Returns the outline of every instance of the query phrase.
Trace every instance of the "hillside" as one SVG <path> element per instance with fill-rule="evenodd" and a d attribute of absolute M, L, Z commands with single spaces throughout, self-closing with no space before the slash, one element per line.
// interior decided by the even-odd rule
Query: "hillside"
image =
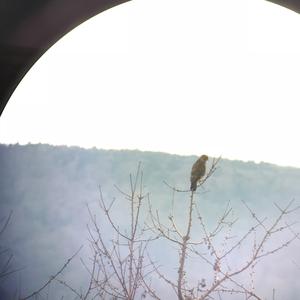
<path fill-rule="evenodd" d="M 22 288 L 25 293 L 37 287 L 63 264 L 65 260 L 81 245 L 86 243 L 87 235 L 86 225 L 89 221 L 86 204 L 94 205 L 99 198 L 99 184 L 103 191 L 105 199 L 110 200 L 120 196 L 114 185 L 126 190 L 128 186 L 129 173 L 134 173 L 140 161 L 144 175 L 144 190 L 149 191 L 152 204 L 167 216 L 170 207 L 171 191 L 163 182 L 167 182 L 171 185 L 181 189 L 188 189 L 190 168 L 197 157 L 172 155 L 164 153 L 119 150 L 121 151 L 91 149 L 87 150 L 76 147 L 54 146 L 39 144 L 22 146 L 18 145 L 0 145 L 0 217 L 7 216 L 12 209 L 12 220 L 2 238 L 2 245 L 8 246 L 14 254 L 14 266 L 26 268 L 22 271 Z M 223 160 L 219 163 L 217 170 L 198 197 L 209 223 L 213 222 L 214 216 L 222 211 L 229 200 L 240 220 L 241 227 L 246 226 L 244 219 L 247 213 L 240 201 L 243 200 L 263 216 L 273 216 L 276 212 L 273 202 L 283 205 L 293 198 L 300 200 L 300 168 L 280 167 L 272 164 L 236 161 Z M 289 297 L 283 299 L 295 299 L 300 296 L 300 289 L 293 280 L 300 271 L 295 268 L 288 276 L 291 280 L 280 284 L 289 291 Z M 0 286 L 0 293 L 13 292 L 16 287 L 16 276 L 12 276 Z M 83 280 L 70 271 L 64 275 L 73 279 L 75 283 L 82 284 Z M 290 252 L 292 256 L 287 264 L 291 265 L 291 260 L 300 261 L 300 256 L 296 250 Z M 183 194 L 176 199 L 179 209 L 187 196 Z M 123 206 L 114 213 L 122 219 Z M 273 274 L 276 281 L 286 271 L 282 268 L 280 276 Z M 85 255 L 89 249 L 85 249 L 81 255 Z M 60 299 L 55 294 L 52 299 Z M 73 268 L 79 267 L 75 264 Z"/>

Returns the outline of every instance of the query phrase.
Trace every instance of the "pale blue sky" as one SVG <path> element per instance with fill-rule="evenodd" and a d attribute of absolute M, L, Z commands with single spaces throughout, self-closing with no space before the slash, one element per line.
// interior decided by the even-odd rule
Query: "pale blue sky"
<path fill-rule="evenodd" d="M 206 153 L 210 155 L 236 159 L 272 162 L 281 165 L 300 166 L 299 119 L 300 15 L 263 0 L 180 0 L 136 0 L 111 9 L 89 20 L 65 36 L 46 53 L 32 68 L 14 93 L 0 119 L 0 143 L 42 143 L 76 145 L 88 148 L 93 146 L 106 149 L 135 149 L 166 152 L 186 155 Z"/>

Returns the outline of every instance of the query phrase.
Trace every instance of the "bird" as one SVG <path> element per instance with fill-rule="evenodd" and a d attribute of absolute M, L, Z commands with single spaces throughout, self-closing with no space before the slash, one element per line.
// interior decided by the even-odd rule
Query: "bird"
<path fill-rule="evenodd" d="M 208 156 L 206 155 L 202 155 L 193 165 L 192 167 L 190 179 L 191 183 L 190 191 L 196 191 L 197 187 L 197 184 L 200 180 L 205 174 L 206 170 L 206 166 L 205 166 L 207 159 L 208 161 Z"/>

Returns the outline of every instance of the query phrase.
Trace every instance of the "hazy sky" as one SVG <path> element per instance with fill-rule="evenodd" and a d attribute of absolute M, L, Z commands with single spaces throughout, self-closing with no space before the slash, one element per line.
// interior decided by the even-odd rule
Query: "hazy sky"
<path fill-rule="evenodd" d="M 85 147 L 136 149 L 185 154 L 205 154 L 235 159 L 265 161 L 283 165 L 300 166 L 300 145 L 299 141 L 300 107 L 299 71 L 300 67 L 300 15 L 263 0 L 137 0 L 119 6 L 98 15 L 70 32 L 48 51 L 32 68 L 14 93 L 0 119 L 0 143 L 42 143 L 74 145 Z"/>

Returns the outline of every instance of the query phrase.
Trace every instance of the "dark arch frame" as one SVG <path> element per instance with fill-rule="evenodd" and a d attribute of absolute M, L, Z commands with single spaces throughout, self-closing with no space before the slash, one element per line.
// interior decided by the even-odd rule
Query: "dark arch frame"
<path fill-rule="evenodd" d="M 24 76 L 32 66 L 43 54 L 50 47 L 64 35 L 83 22 L 103 11 L 131 0 L 0 0 L 0 115 L 1 115 L 10 97 L 17 86 Z M 286 7 L 300 13 L 300 0 L 267 0 Z"/>

